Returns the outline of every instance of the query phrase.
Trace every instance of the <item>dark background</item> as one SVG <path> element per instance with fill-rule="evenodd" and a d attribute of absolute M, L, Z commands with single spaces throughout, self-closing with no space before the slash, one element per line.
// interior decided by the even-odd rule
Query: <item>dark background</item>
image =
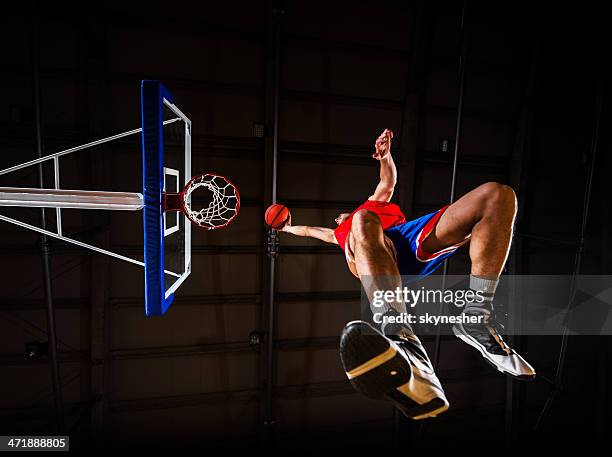
<path fill-rule="evenodd" d="M 534 440 L 592 442 L 605 437 L 610 420 L 607 384 L 609 338 L 570 338 L 563 386 L 541 428 L 534 433 L 535 421 L 553 387 L 560 337 L 516 337 L 513 342 L 540 373 L 536 382 L 512 382 L 486 365 L 477 353 L 451 336 L 442 338 L 439 373 L 452 407 L 444 416 L 420 426 L 395 415 L 391 405 L 372 401 L 357 395 L 345 379 L 336 348 L 341 327 L 359 315 L 359 284 L 347 271 L 342 252 L 336 247 L 283 234 L 276 264 L 272 397 L 267 397 L 267 351 L 249 345 L 249 332 L 267 330 L 269 269 L 263 211 L 270 202 L 274 120 L 276 33 L 279 45 L 278 200 L 291 207 L 294 223 L 332 226 L 334 217 L 366 200 L 377 182 L 379 164 L 370 158 L 374 139 L 386 127 L 396 132 L 393 148 L 400 173 L 396 200 L 411 218 L 435 210 L 449 200 L 458 100 L 462 2 L 288 1 L 279 5 L 263 2 L 109 2 L 52 9 L 30 2 L 1 18 L 3 100 L 0 104 L 0 168 L 36 158 L 33 53 L 39 49 L 42 133 L 46 153 L 139 126 L 139 80 L 147 78 L 163 80 L 194 124 L 194 171 L 213 170 L 231 177 L 242 193 L 242 209 L 237 221 L 225 231 L 195 234 L 193 272 L 164 318 L 146 319 L 143 311 L 142 270 L 53 240 L 50 244 L 65 425 L 75 446 L 178 446 L 297 450 L 372 446 L 377 450 L 418 445 L 474 445 L 516 448 Z M 457 196 L 488 180 L 511 184 L 518 193 L 520 212 L 507 272 L 519 274 L 571 274 L 573 270 L 598 103 L 603 107 L 582 273 L 610 274 L 609 96 L 605 63 L 609 56 L 603 11 L 578 6 L 538 8 L 528 3 L 468 2 L 465 19 L 467 50 L 462 138 L 458 171 Z M 0 434 L 51 434 L 56 432 L 49 359 L 25 359 L 24 343 L 48 340 L 39 236 L 4 223 L 0 227 Z M 85 188 L 140 186 L 139 143 L 124 140 L 100 156 L 86 155 L 65 172 L 68 183 Z M 81 238 L 137 254 L 141 227 L 114 214 L 69 214 L 85 228 Z M 450 261 L 450 273 L 468 273 L 469 261 L 465 248 Z M 253 123 L 266 123 L 266 139 L 253 137 Z M 35 174 L 24 174 L 16 185 L 37 185 Z"/>

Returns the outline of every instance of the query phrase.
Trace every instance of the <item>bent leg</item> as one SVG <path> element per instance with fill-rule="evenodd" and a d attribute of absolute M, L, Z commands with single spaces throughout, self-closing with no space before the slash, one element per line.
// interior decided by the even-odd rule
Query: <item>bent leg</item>
<path fill-rule="evenodd" d="M 361 210 L 353 215 L 351 230 L 348 240 L 349 247 L 354 254 L 356 268 L 359 278 L 372 305 L 374 293 L 377 290 L 395 290 L 401 286 L 401 277 L 395 259 L 385 244 L 383 229 L 379 218 L 375 213 L 365 210 Z M 403 302 L 389 304 L 399 313 L 406 313 L 406 308 Z M 382 310 L 373 308 L 373 311 L 379 312 Z"/>
<path fill-rule="evenodd" d="M 441 384 L 434 372 L 434 368 L 428 358 L 425 349 L 408 324 L 382 323 L 373 326 L 364 321 L 353 321 L 344 328 L 340 341 L 340 355 L 347 377 L 358 392 L 370 397 L 388 400 L 410 419 L 434 417 L 448 409 L 449 404 Z M 394 256 L 385 243 L 385 238 L 380 220 L 376 214 L 364 210 L 354 214 L 346 248 L 348 253 L 354 257 L 359 278 L 368 296 L 373 313 L 405 313 L 406 309 L 403 302 L 390 303 L 386 306 L 375 308 L 371 293 L 376 290 L 393 290 L 401 286 L 401 278 Z"/>
<path fill-rule="evenodd" d="M 471 238 L 470 243 L 471 274 L 475 276 L 495 278 L 500 275 L 507 258 L 512 237 L 514 223 L 517 207 L 516 197 L 513 190 L 509 187 L 498 183 L 491 182 L 482 185 L 471 191 L 449 206 L 439 220 L 435 228 L 422 244 L 423 248 L 429 252 L 435 252 Z"/>

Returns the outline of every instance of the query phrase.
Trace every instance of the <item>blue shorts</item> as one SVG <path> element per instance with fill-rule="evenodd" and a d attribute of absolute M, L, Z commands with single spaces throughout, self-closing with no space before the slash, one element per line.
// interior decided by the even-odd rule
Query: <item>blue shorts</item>
<path fill-rule="evenodd" d="M 437 211 L 423 216 L 414 220 L 408 221 L 384 230 L 385 235 L 393 242 L 396 251 L 398 268 L 401 275 L 412 276 L 425 276 L 431 274 L 443 263 L 445 259 L 452 255 L 464 242 L 459 243 L 434 253 L 429 253 L 422 248 L 422 241 L 429 235 L 448 206 L 446 206 Z"/>

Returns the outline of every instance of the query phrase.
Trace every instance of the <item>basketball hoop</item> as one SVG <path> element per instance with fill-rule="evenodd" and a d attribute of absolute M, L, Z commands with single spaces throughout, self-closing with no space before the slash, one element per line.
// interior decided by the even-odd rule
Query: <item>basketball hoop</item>
<path fill-rule="evenodd" d="M 55 213 L 55 231 L 0 213 L 0 220 L 87 249 L 144 267 L 144 303 L 146 316 L 162 316 L 171 304 L 175 293 L 192 272 L 192 225 L 208 230 L 220 229 L 229 225 L 236 217 L 240 208 L 240 196 L 237 188 L 226 178 L 213 172 L 192 177 L 191 166 L 192 122 L 174 103 L 172 94 L 158 81 L 141 81 L 141 127 L 76 146 L 0 170 L 0 177 L 33 166 L 50 166 L 53 174 L 53 187 L 0 187 L 0 207 L 29 207 L 52 208 Z M 142 192 L 122 192 L 103 190 L 62 189 L 60 160 L 69 155 L 138 134 L 142 141 Z M 80 240 L 63 232 L 63 213 L 65 209 L 128 211 L 142 211 L 143 254 L 137 258 Z M 183 214 L 189 223 L 177 213 Z"/>
<path fill-rule="evenodd" d="M 223 176 L 211 173 L 194 176 L 179 193 L 164 193 L 162 203 L 164 211 L 182 212 L 194 225 L 206 230 L 213 230 L 227 227 L 236 217 L 240 208 L 240 196 L 238 190 L 234 184 Z M 210 194 L 210 202 L 201 209 L 197 210 L 192 208 L 192 198 L 194 191 L 200 188 L 205 188 Z"/>

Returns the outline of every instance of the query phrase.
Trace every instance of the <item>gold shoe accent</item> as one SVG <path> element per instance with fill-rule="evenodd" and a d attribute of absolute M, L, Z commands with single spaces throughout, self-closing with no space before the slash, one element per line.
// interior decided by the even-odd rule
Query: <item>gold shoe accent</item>
<path fill-rule="evenodd" d="M 349 380 L 359 376 L 370 371 L 375 368 L 383 364 L 391 359 L 396 355 L 397 351 L 394 347 L 390 345 L 388 349 L 384 352 L 369 360 L 363 364 L 346 373 Z"/>

